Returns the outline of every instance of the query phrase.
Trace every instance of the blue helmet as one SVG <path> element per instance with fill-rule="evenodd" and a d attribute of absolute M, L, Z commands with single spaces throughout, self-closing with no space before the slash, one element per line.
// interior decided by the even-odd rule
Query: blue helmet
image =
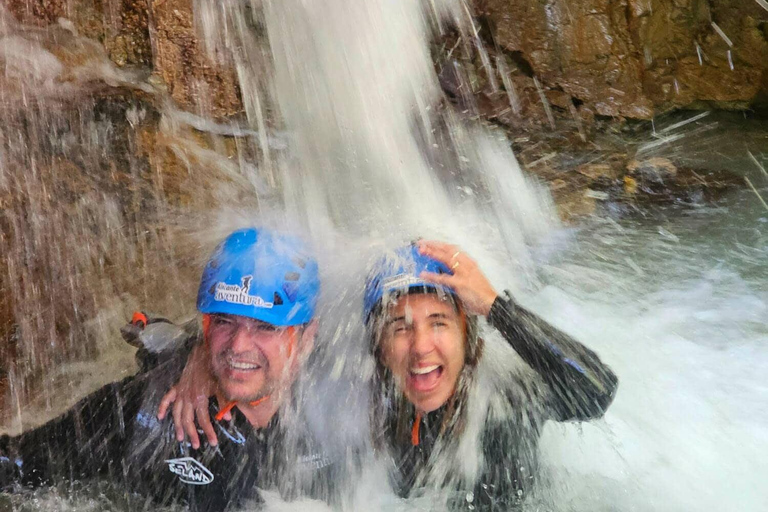
<path fill-rule="evenodd" d="M 204 314 L 219 313 L 245 316 L 275 325 L 284 326 L 300 325 L 312 321 L 319 292 L 319 281 L 317 264 L 297 238 L 263 229 L 248 228 L 233 232 L 215 249 L 204 269 L 197 298 L 197 309 Z"/>
<path fill-rule="evenodd" d="M 367 324 L 373 312 L 378 305 L 390 297 L 404 293 L 412 293 L 416 291 L 435 291 L 454 295 L 453 289 L 422 280 L 419 276 L 422 271 L 440 274 L 452 274 L 451 270 L 444 264 L 437 260 L 419 253 L 418 248 L 415 244 L 409 244 L 381 257 L 372 268 L 366 281 L 364 297 L 364 319 Z"/>

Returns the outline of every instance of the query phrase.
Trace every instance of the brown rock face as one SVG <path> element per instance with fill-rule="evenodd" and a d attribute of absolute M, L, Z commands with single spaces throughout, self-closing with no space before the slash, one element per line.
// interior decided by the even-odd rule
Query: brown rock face
<path fill-rule="evenodd" d="M 538 110 L 540 94 L 531 79 L 536 75 L 547 99 L 563 111 L 578 110 L 581 120 L 587 124 L 593 115 L 647 119 L 660 112 L 682 107 L 744 109 L 756 102 L 768 105 L 768 13 L 757 2 L 749 0 L 587 0 L 575 2 L 548 0 L 473 0 L 489 49 L 497 45 L 513 63 L 521 64 L 528 76 L 512 75 L 509 81 L 517 87 L 522 103 L 517 113 L 527 117 L 529 109 Z M 244 111 L 234 66 L 220 55 L 213 59 L 203 48 L 194 19 L 192 0 L 6 0 L 7 9 L 22 23 L 47 26 L 62 18 L 70 20 L 80 35 L 100 42 L 117 66 L 136 65 L 152 66 L 154 74 L 180 108 L 221 118 Z M 508 105 L 505 95 L 489 98 L 485 92 L 477 99 L 479 115 L 492 119 L 502 116 Z"/>
<path fill-rule="evenodd" d="M 59 18 L 70 20 L 80 35 L 101 42 L 109 55 L 111 60 L 120 66 L 129 65 L 149 65 L 152 61 L 152 53 L 149 40 L 148 23 L 148 0 L 125 0 L 118 2 L 103 2 L 99 0 L 80 0 L 76 2 L 61 0 L 7 0 L 6 6 L 19 22 L 26 25 L 36 25 L 42 27 L 56 23 Z"/>
<path fill-rule="evenodd" d="M 194 18 L 191 0 L 156 0 L 151 3 L 149 31 L 152 42 L 154 57 L 154 72 L 166 86 L 171 97 L 180 107 L 193 112 L 215 117 L 221 117 L 235 114 L 243 110 L 235 70 L 230 62 L 215 62 L 205 51 L 194 26 Z"/>
<path fill-rule="evenodd" d="M 743 108 L 755 101 L 766 86 L 765 77 L 768 70 L 768 44 L 765 19 L 768 14 L 755 2 L 684 0 L 667 1 L 653 0 L 558 2 L 547 0 L 531 2 L 523 0 L 476 0 L 477 12 L 490 30 L 493 41 L 501 48 L 525 60 L 547 88 L 562 90 L 598 115 L 649 118 L 657 112 L 679 107 L 713 106 L 717 108 Z"/>
<path fill-rule="evenodd" d="M 80 36 L 101 43 L 112 61 L 119 66 L 151 66 L 158 85 L 164 86 L 179 107 L 196 113 L 219 118 L 239 113 L 243 109 L 234 69 L 230 62 L 216 62 L 206 54 L 194 25 L 193 0 L 121 0 L 114 2 L 103 2 L 99 0 L 8 0 L 8 9 L 20 24 L 44 27 L 54 24 L 60 19 L 67 20 Z"/>

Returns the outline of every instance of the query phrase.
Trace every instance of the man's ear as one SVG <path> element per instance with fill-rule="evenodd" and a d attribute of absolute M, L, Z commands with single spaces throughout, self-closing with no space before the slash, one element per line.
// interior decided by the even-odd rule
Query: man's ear
<path fill-rule="evenodd" d="M 316 319 L 307 324 L 302 331 L 299 343 L 298 351 L 301 359 L 304 360 L 308 357 L 314 347 L 314 343 L 318 327 L 318 323 Z"/>

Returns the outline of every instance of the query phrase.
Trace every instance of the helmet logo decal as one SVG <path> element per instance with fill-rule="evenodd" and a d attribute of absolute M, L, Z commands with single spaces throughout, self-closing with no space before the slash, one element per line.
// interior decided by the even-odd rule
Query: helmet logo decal
<path fill-rule="evenodd" d="M 249 294 L 252 278 L 252 274 L 242 277 L 240 285 L 230 285 L 224 282 L 218 282 L 215 289 L 214 300 L 221 302 L 271 309 L 274 305 L 272 302 L 268 302 L 259 296 Z"/>

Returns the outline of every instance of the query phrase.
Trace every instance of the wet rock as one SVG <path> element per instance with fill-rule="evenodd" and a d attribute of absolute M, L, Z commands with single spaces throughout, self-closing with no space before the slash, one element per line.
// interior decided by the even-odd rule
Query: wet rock
<path fill-rule="evenodd" d="M 195 283 L 196 265 L 171 265 L 180 255 L 168 209 L 181 206 L 179 189 L 196 180 L 188 167 L 175 181 L 162 166 L 154 166 L 141 150 L 136 132 L 158 130 L 160 118 L 151 103 L 142 103 L 129 96 L 100 98 L 78 98 L 77 103 L 29 101 L 25 108 L 0 110 L 0 147 L 3 151 L 3 165 L 0 171 L 0 332 L 0 390 L 3 376 L 12 371 L 17 378 L 16 397 L 22 399 L 45 392 L 62 362 L 94 357 L 97 343 L 111 338 L 93 335 L 93 329 L 106 328 L 94 319 L 126 298 L 144 303 L 174 297 L 157 310 L 178 310 L 178 297 L 192 297 L 190 282 Z M 12 143 L 21 138 L 26 144 Z"/>
<path fill-rule="evenodd" d="M 518 53 L 530 66 L 533 72 L 547 86 L 556 86 L 592 109 L 599 115 L 649 118 L 653 113 L 653 106 L 642 90 L 642 68 L 637 50 L 632 42 L 624 5 L 601 0 L 592 0 L 567 4 L 533 3 L 522 0 L 477 0 L 475 4 L 479 13 L 491 29 L 494 42 L 506 51 Z"/>
<path fill-rule="evenodd" d="M 742 2 L 687 0 L 664 2 L 590 0 L 574 3 L 527 2 L 523 0 L 474 0 L 477 12 L 490 33 L 486 37 L 490 47 L 497 46 L 517 60 L 523 60 L 545 88 L 561 90 L 597 115 L 646 119 L 659 112 L 682 107 L 746 108 L 768 94 L 766 86 L 768 71 L 768 38 L 765 33 L 765 13 L 757 2 Z M 552 102 L 562 108 L 562 97 L 549 95 Z M 725 34 L 725 39 L 717 32 L 712 22 Z"/>
<path fill-rule="evenodd" d="M 179 106 L 194 113 L 208 116 L 221 117 L 237 114 L 243 110 L 237 79 L 233 64 L 226 60 L 216 60 L 206 52 L 195 28 L 192 0 L 159 0 L 151 3 L 149 31 L 152 40 L 154 56 L 153 63 L 155 76 L 165 85 L 170 95 Z"/>
<path fill-rule="evenodd" d="M 658 208 L 681 207 L 693 207 L 716 202 L 733 189 L 742 186 L 741 178 L 726 171 L 711 171 L 682 167 L 676 168 L 675 175 L 668 175 L 665 181 L 657 181 L 658 177 L 664 172 L 664 168 L 648 166 L 637 168 L 645 178 L 628 174 L 614 181 L 586 186 L 578 180 L 568 179 L 560 180 L 557 186 L 551 187 L 561 218 L 566 222 L 578 222 L 582 217 L 594 214 L 608 213 L 610 215 L 644 214 Z M 644 181 L 650 175 L 652 179 Z"/>
<path fill-rule="evenodd" d="M 598 200 L 584 190 L 573 190 L 568 192 L 561 192 L 553 191 L 556 201 L 559 217 L 565 222 L 574 222 L 579 220 L 580 218 L 594 214 L 597 209 Z"/>
<path fill-rule="evenodd" d="M 66 102 L 74 98 L 96 94 L 111 95 L 131 89 L 141 92 L 140 80 L 141 74 L 133 70 L 120 69 L 109 58 L 103 46 L 97 42 L 76 33 L 70 25 L 62 20 L 58 23 L 41 29 L 26 27 L 10 27 L 0 34 L 0 61 L 6 72 L 0 77 L 0 81 L 6 100 L 12 100 L 16 95 L 21 103 L 35 98 L 60 99 Z"/>
<path fill-rule="evenodd" d="M 57 23 L 59 19 L 65 19 L 72 23 L 72 27 L 82 36 L 101 43 L 113 62 L 119 66 L 133 65 L 146 66 L 152 63 L 152 53 L 148 28 L 148 0 L 122 0 L 118 2 L 103 2 L 99 0 L 81 0 L 70 2 L 59 0 L 7 0 L 6 6 L 19 23 L 43 27 Z"/>
<path fill-rule="evenodd" d="M 669 187 L 667 197 L 671 196 L 676 201 L 683 201 L 692 204 L 702 204 L 709 203 L 719 200 L 727 193 L 738 187 L 742 187 L 744 183 L 740 176 L 725 170 L 716 170 L 712 171 L 687 167 L 681 167 L 676 174 L 673 187 Z"/>
<path fill-rule="evenodd" d="M 677 174 L 677 168 L 669 159 L 660 157 L 656 157 L 641 161 L 633 159 L 627 166 L 628 175 L 641 184 L 663 184 L 673 182 Z"/>
<path fill-rule="evenodd" d="M 20 24 L 47 27 L 58 24 L 70 28 L 73 33 L 93 45 L 100 46 L 112 62 L 119 67 L 128 66 L 142 66 L 151 69 L 156 86 L 165 89 L 178 106 L 195 113 L 219 118 L 240 113 L 243 109 L 233 64 L 219 56 L 215 58 L 207 54 L 194 25 L 193 0 L 122 0 L 115 2 L 103 2 L 96 0 L 79 0 L 72 2 L 48 0 L 9 0 L 8 9 Z"/>
<path fill-rule="evenodd" d="M 743 185 L 742 179 L 733 173 L 723 170 L 709 170 L 675 166 L 672 162 L 664 158 L 655 158 L 642 162 L 633 161 L 628 168 L 628 172 L 621 181 L 619 186 L 613 187 L 610 192 L 611 201 L 628 204 L 637 210 L 652 207 L 676 205 L 691 206 L 707 204 L 719 200 L 728 192 Z"/>
<path fill-rule="evenodd" d="M 601 163 L 599 164 L 583 164 L 577 168 L 577 172 L 585 176 L 592 182 L 606 181 L 613 182 L 618 176 L 618 170 L 609 164 Z"/>

